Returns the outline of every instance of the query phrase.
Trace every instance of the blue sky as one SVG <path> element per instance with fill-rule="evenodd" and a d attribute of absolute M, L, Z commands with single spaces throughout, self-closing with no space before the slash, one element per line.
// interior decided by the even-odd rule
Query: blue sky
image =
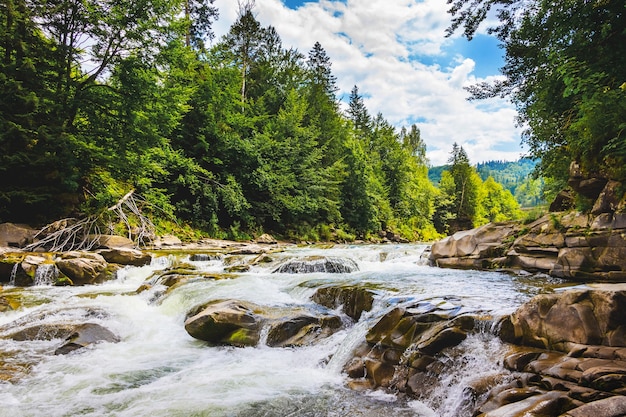
<path fill-rule="evenodd" d="M 469 103 L 463 87 L 482 81 L 492 80 L 500 76 L 499 69 L 503 64 L 502 51 L 498 46 L 497 40 L 482 31 L 470 43 L 458 34 L 447 39 L 444 35 L 450 21 L 445 0 L 256 0 L 254 12 L 263 26 L 274 25 L 286 47 L 294 47 L 306 55 L 317 40 L 331 58 L 333 73 L 337 77 L 340 97 L 347 98 L 352 87 L 357 85 L 371 114 L 382 113 L 387 120 L 399 128 L 416 122 L 427 145 L 427 155 L 433 165 L 445 164 L 455 141 L 463 146 L 473 163 L 489 160 L 517 160 L 523 153 L 520 144 L 520 131 L 515 124 L 516 113 L 513 106 L 505 100 L 497 99 Z M 218 40 L 237 18 L 237 0 L 216 0 L 214 4 L 219 9 L 220 17 L 214 27 Z"/>

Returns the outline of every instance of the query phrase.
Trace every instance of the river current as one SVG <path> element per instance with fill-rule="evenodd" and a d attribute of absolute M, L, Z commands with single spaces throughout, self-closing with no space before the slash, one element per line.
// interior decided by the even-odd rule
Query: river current
<path fill-rule="evenodd" d="M 430 399 L 414 400 L 380 390 L 359 392 L 348 389 L 342 369 L 371 326 L 390 308 L 406 300 L 427 300 L 445 308 L 477 311 L 497 317 L 508 314 L 534 295 L 573 285 L 542 276 L 442 269 L 426 266 L 422 256 L 425 245 L 350 245 L 293 247 L 271 255 L 273 262 L 254 266 L 250 270 L 219 280 L 193 280 L 160 297 L 164 289 L 156 287 L 137 293 L 138 288 L 154 274 L 181 260 L 195 265 L 198 271 L 223 272 L 226 259 L 189 262 L 189 254 L 154 256 L 151 266 L 127 267 L 119 272 L 117 279 L 97 286 L 57 287 L 47 284 L 25 288 L 5 287 L 2 293 L 19 297 L 21 305 L 17 310 L 0 314 L 0 327 L 34 315 L 41 321 L 91 322 L 100 324 L 119 336 L 120 343 L 99 343 L 66 355 L 53 355 L 60 340 L 15 341 L 11 339 L 0 339 L 0 365 L 22 367 L 29 370 L 14 382 L 0 382 L 0 417 L 43 416 L 182 416 L 240 417 L 405 416 L 458 416 L 464 379 L 501 369 L 502 345 L 489 329 L 470 336 L 457 348 L 464 358 L 450 375 L 440 375 L 441 386 Z M 274 348 L 261 344 L 257 347 L 213 347 L 188 335 L 184 327 L 185 316 L 196 306 L 211 300 L 232 299 L 250 301 L 263 306 L 305 306 L 313 304 L 310 297 L 322 285 L 359 283 L 377 291 L 374 307 L 356 323 L 311 346 L 292 348 Z M 350 258 L 358 265 L 358 272 L 337 274 L 319 273 L 299 274 L 271 273 L 285 259 L 314 255 Z"/>

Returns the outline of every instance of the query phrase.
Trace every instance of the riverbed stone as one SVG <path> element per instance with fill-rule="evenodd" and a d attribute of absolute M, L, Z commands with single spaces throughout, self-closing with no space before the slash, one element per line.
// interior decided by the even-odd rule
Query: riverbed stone
<path fill-rule="evenodd" d="M 96 323 L 84 323 L 74 326 L 71 330 L 71 334 L 67 336 L 65 341 L 62 346 L 58 347 L 55 351 L 55 355 L 60 355 L 67 354 L 94 344 L 103 342 L 112 343 L 116 343 L 120 341 L 120 338 L 108 329 Z"/>
<path fill-rule="evenodd" d="M 214 344 L 232 344 L 238 346 L 254 346 L 259 342 L 262 320 L 255 312 L 259 307 L 251 303 L 228 300 L 208 304 L 199 311 L 186 319 L 185 324 L 186 331 L 194 338 Z"/>
<path fill-rule="evenodd" d="M 96 252 L 102 256 L 108 263 L 114 263 L 122 265 L 142 266 L 151 264 L 152 257 L 149 253 L 126 247 L 115 247 L 113 248 L 101 249 Z"/>
<path fill-rule="evenodd" d="M 73 285 L 81 285 L 102 283 L 107 280 L 114 278 L 115 275 L 108 268 L 108 264 L 102 255 L 96 253 L 80 251 L 72 251 L 61 254 L 60 258 L 56 260 L 56 265 L 61 272 L 70 280 Z"/>
<path fill-rule="evenodd" d="M 321 317 L 303 315 L 296 317 L 284 319 L 271 324 L 267 337 L 267 345 L 273 347 L 290 347 L 311 345 L 318 340 L 327 337 L 342 327 L 342 320 L 337 316 L 329 315 Z"/>
<path fill-rule="evenodd" d="M 0 226 L 0 247 L 6 247 L 21 248 L 32 242 L 37 232 L 36 230 L 27 225 L 10 223 L 2 223 Z"/>
<path fill-rule="evenodd" d="M 335 309 L 341 306 L 344 313 L 357 322 L 364 311 L 370 311 L 374 301 L 375 292 L 369 289 L 357 286 L 341 286 L 339 287 L 323 287 L 318 289 L 312 297 L 313 301 L 328 308 Z"/>

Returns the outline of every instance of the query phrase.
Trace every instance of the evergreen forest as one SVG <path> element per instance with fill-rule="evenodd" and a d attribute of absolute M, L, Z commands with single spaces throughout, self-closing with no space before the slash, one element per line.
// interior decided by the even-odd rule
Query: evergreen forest
<path fill-rule="evenodd" d="M 0 221 L 43 225 L 62 218 L 97 218 L 100 228 L 132 227 L 147 217 L 161 233 L 175 228 L 217 238 L 247 239 L 268 231 L 284 238 L 319 240 L 367 238 L 388 230 L 408 240 L 431 240 L 460 229 L 522 216 L 508 182 L 471 164 L 461 145 L 450 150 L 449 167 L 435 186 L 429 179 L 426 145 L 417 126 L 395 127 L 381 114 L 370 114 L 356 85 L 342 106 L 330 58 L 319 42 L 305 52 L 284 45 L 276 29 L 257 20 L 253 2 L 240 2 L 239 16 L 222 39 L 214 39 L 212 25 L 219 15 L 211 0 L 5 0 L 0 8 Z M 601 6 L 576 6 L 595 16 L 594 22 L 575 21 L 584 26 L 599 25 L 593 36 L 577 38 L 568 28 L 559 5 L 547 16 L 524 15 L 519 22 L 494 29 L 507 47 L 506 83 L 473 87 L 474 97 L 512 93 L 529 130 L 525 139 L 537 164 L 538 175 L 550 177 L 555 187 L 565 182 L 564 165 L 576 157 L 587 170 L 603 166 L 610 175 L 623 177 L 625 93 L 624 36 L 623 2 L 607 1 Z M 481 16 L 479 8 L 509 1 L 452 2 L 453 28 L 464 27 L 470 37 Z M 116 223 L 112 209 L 132 200 L 132 212 L 142 216 Z M 558 30 L 540 36 L 529 27 L 539 18 L 546 19 Z M 548 62 L 556 67 L 555 75 L 529 78 L 528 74 Z M 563 52 L 550 37 L 571 36 L 570 43 L 581 47 Z M 552 3 L 536 0 L 532 2 L 547 8 Z M 553 51 L 540 53 L 545 45 L 554 45 Z M 569 115 L 568 125 L 562 125 L 563 113 Z M 591 53 L 597 43 L 603 52 Z M 525 36 L 538 42 L 530 47 Z"/>

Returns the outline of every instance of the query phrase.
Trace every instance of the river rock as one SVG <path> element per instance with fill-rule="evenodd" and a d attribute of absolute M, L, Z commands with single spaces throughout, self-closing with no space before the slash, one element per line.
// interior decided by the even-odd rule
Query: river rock
<path fill-rule="evenodd" d="M 626 291 L 596 290 L 580 289 L 582 290 L 571 290 L 557 294 L 545 294 L 537 296 L 522 306 L 504 322 L 501 328 L 501 338 L 507 342 L 547 349 L 564 350 L 568 343 L 575 343 L 587 345 L 626 346 L 626 315 L 621 310 L 626 304 Z"/>
<path fill-rule="evenodd" d="M 338 316 L 330 315 L 318 317 L 303 315 L 295 317 L 277 321 L 270 326 L 267 337 L 267 345 L 273 347 L 289 347 L 310 345 L 318 340 L 329 336 L 342 327 L 342 321 Z"/>
<path fill-rule="evenodd" d="M 312 297 L 313 301 L 328 308 L 335 309 L 341 306 L 344 313 L 355 321 L 359 320 L 363 312 L 371 310 L 374 300 L 375 292 L 369 289 L 356 286 L 345 286 L 343 287 L 323 287 L 318 289 Z"/>
<path fill-rule="evenodd" d="M 102 255 L 96 253 L 77 251 L 72 251 L 61 254 L 61 258 L 56 261 L 56 265 L 61 272 L 70 280 L 73 285 L 80 285 L 100 283 L 110 279 L 114 278 L 114 274 L 108 268 L 108 264 Z"/>
<path fill-rule="evenodd" d="M 136 247 L 135 243 L 130 239 L 124 236 L 114 235 L 90 235 L 89 238 L 93 240 L 96 248 L 108 249 L 119 248 L 126 248 L 131 249 Z"/>
<path fill-rule="evenodd" d="M 255 242 L 261 244 L 276 244 L 278 243 L 276 239 L 272 236 L 268 234 L 263 234 L 261 235 L 255 239 Z"/>
<path fill-rule="evenodd" d="M 263 320 L 255 311 L 259 311 L 260 307 L 251 303 L 240 301 L 221 301 L 207 304 L 196 313 L 187 318 L 185 322 L 185 329 L 192 337 L 214 344 L 228 344 L 238 346 L 255 346 L 259 341 Z"/>
<path fill-rule="evenodd" d="M 8 247 L 21 248 L 32 242 L 37 232 L 36 230 L 26 225 L 7 223 L 2 223 L 0 226 L 0 247 Z"/>
<path fill-rule="evenodd" d="M 142 266 L 151 264 L 152 256 L 148 253 L 130 248 L 120 247 L 116 247 L 114 248 L 110 248 L 98 250 L 97 253 L 101 255 L 107 262 L 123 265 Z"/>
<path fill-rule="evenodd" d="M 301 307 L 296 308 L 282 307 L 264 307 L 246 301 L 232 300 L 210 302 L 191 311 L 185 322 L 185 328 L 190 335 L 196 339 L 203 340 L 215 345 L 255 346 L 259 343 L 263 329 L 267 327 L 267 345 L 272 347 L 303 346 L 330 335 L 342 327 L 342 322 L 339 317 L 330 313 L 320 313 L 316 314 Z"/>
<path fill-rule="evenodd" d="M 369 329 L 361 346 L 356 350 L 353 358 L 345 367 L 346 374 L 360 381 L 352 381 L 362 388 L 374 389 L 381 387 L 408 393 L 416 396 L 423 395 L 434 382 L 430 380 L 431 376 L 441 371 L 445 365 L 436 358 L 446 349 L 459 345 L 474 328 L 475 320 L 471 315 L 460 314 L 461 309 L 452 307 L 446 302 L 421 302 L 401 307 L 397 307 L 391 310 Z"/>
<path fill-rule="evenodd" d="M 55 355 L 67 354 L 94 344 L 102 342 L 115 343 L 120 341 L 119 337 L 106 328 L 96 323 L 84 323 L 73 327 L 71 334 L 67 336 L 64 344 L 55 350 Z"/>
<path fill-rule="evenodd" d="M 273 271 L 275 273 L 290 273 L 294 274 L 299 273 L 313 273 L 317 272 L 330 273 L 349 273 L 358 271 L 358 266 L 353 260 L 345 258 L 316 256 L 307 257 L 287 260 Z"/>

